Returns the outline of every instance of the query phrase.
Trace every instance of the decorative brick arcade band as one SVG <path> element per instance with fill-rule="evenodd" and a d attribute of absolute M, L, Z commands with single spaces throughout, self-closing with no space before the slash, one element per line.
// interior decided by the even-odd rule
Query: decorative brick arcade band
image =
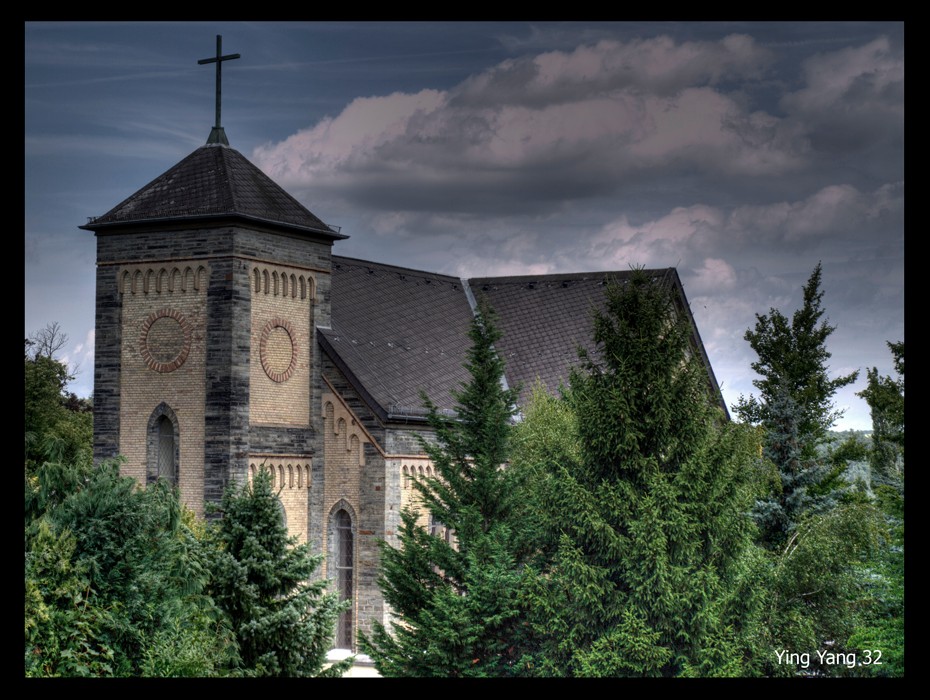
<path fill-rule="evenodd" d="M 202 264 L 195 268 L 189 265 L 184 267 L 178 266 L 171 266 L 158 268 L 148 267 L 139 267 L 132 269 L 124 269 L 120 277 L 119 292 L 123 294 L 142 294 L 185 293 L 199 291 L 204 283 L 207 270 Z"/>
<path fill-rule="evenodd" d="M 277 461 L 269 463 L 269 458 L 265 458 L 261 462 L 251 461 L 249 468 L 249 481 L 251 482 L 259 470 L 269 471 L 274 478 L 274 488 L 279 489 L 311 489 L 311 463 L 304 458 L 296 457 L 294 459 L 302 461 Z"/>
<path fill-rule="evenodd" d="M 312 277 L 273 268 L 255 266 L 252 271 L 253 279 L 253 292 L 276 296 L 289 297 L 302 300 L 313 299 L 314 293 Z"/>

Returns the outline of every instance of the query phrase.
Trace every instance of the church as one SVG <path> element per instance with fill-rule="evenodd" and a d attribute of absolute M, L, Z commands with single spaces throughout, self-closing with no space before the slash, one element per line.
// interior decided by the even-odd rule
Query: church
<path fill-rule="evenodd" d="M 224 489 L 265 469 L 272 470 L 289 533 L 325 555 L 322 573 L 352 606 L 339 621 L 335 647 L 356 650 L 358 631 L 368 631 L 375 620 L 388 624 L 391 619 L 377 584 L 380 540 L 395 543 L 401 509 L 415 504 L 413 477 L 433 472 L 419 440 L 429 434 L 420 394 L 424 391 L 440 409 L 454 413 L 450 392 L 469 379 L 463 364 L 469 343 L 467 332 L 480 296 L 497 312 L 507 383 L 520 387 L 525 402 L 537 380 L 555 393 L 576 360 L 579 346 L 591 349 L 592 311 L 602 305 L 607 279 L 622 280 L 630 271 L 464 279 L 336 255 L 338 242 L 348 237 L 313 214 L 231 146 L 220 124 L 218 101 L 216 122 L 207 143 L 101 216 L 80 227 L 95 234 L 97 243 L 94 393 L 94 456 L 97 461 L 123 455 L 122 472 L 145 484 L 164 477 L 176 484 L 186 505 L 202 516 L 207 502 L 220 502 Z M 721 396 L 675 268 L 648 271 L 676 290 L 679 311 L 692 322 L 693 346 L 707 368 L 709 391 Z"/>

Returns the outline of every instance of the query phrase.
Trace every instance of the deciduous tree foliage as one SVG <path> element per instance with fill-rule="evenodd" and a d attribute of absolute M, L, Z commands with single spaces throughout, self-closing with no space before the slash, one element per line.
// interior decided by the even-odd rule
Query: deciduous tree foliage
<path fill-rule="evenodd" d="M 454 544 L 432 535 L 418 523 L 415 511 L 403 511 L 398 548 L 383 545 L 381 587 L 398 620 L 391 631 L 376 623 L 370 638 L 363 638 L 363 646 L 373 658 L 379 672 L 386 676 L 498 676 L 514 674 L 519 632 L 516 598 L 520 576 L 513 516 L 518 496 L 512 471 L 503 468 L 509 457 L 511 424 L 517 392 L 502 387 L 503 364 L 493 347 L 499 336 L 489 309 L 483 304 L 470 329 L 471 346 L 465 365 L 472 379 L 453 395 L 457 402 L 455 419 L 441 414 L 428 399 L 429 423 L 436 433 L 436 443 L 423 443 L 438 476 L 414 483 L 428 516 L 454 532 Z"/>
<path fill-rule="evenodd" d="M 872 450 L 870 462 L 874 482 L 903 487 L 904 427 L 904 341 L 897 343 L 888 342 L 898 377 L 880 376 L 874 367 L 867 371 L 868 385 L 858 395 L 866 400 L 870 408 L 873 426 L 872 439 Z"/>
<path fill-rule="evenodd" d="M 230 486 L 224 494 L 221 507 L 222 517 L 214 532 L 217 545 L 210 568 L 213 577 L 209 589 L 216 603 L 229 617 L 239 647 L 240 671 L 246 675 L 299 677 L 306 676 L 339 676 L 351 665 L 352 659 L 324 668 L 327 652 L 332 646 L 336 620 L 347 604 L 340 602 L 336 593 L 326 592 L 326 579 L 311 580 L 323 557 L 310 555 L 309 544 L 298 544 L 287 533 L 271 473 L 263 469 L 248 483 Z"/>
<path fill-rule="evenodd" d="M 25 340 L 24 372 L 25 469 L 27 473 L 34 473 L 41 463 L 49 460 L 65 464 L 87 463 L 91 458 L 92 430 L 92 415 L 86 402 L 65 391 L 66 384 L 71 379 L 67 367 L 49 355 L 38 351 L 35 341 Z"/>
<path fill-rule="evenodd" d="M 848 645 L 862 655 L 868 650 L 881 652 L 882 663 L 857 668 L 851 674 L 878 676 L 904 676 L 904 670 L 904 444 L 904 342 L 888 343 L 892 354 L 897 378 L 879 376 L 876 367 L 868 371 L 868 386 L 858 394 L 868 402 L 872 414 L 873 428 L 870 460 L 872 484 L 881 512 L 888 524 L 888 534 L 878 554 L 863 567 L 869 601 L 862 623 L 850 637 Z"/>
<path fill-rule="evenodd" d="M 752 526 L 745 514 L 749 504 L 746 477 L 757 446 L 752 430 L 726 423 L 707 389 L 706 371 L 690 348 L 691 329 L 668 283 L 638 271 L 626 283 L 609 285 L 605 312 L 595 315 L 594 334 L 597 352 L 572 373 L 568 398 L 579 447 L 576 457 L 557 440 L 553 456 L 536 455 L 546 473 L 538 499 L 543 521 L 541 547 L 555 549 L 549 564 L 534 569 L 523 594 L 535 631 L 524 665 L 540 675 L 610 676 L 735 675 L 741 671 L 729 600 L 740 573 L 740 560 L 750 541 Z M 531 410 L 525 423 L 535 420 Z"/>

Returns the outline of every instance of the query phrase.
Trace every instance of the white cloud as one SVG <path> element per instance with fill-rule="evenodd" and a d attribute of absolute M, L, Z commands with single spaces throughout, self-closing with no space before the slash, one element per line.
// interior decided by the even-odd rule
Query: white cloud
<path fill-rule="evenodd" d="M 88 361 L 93 365 L 95 346 L 95 329 L 91 328 L 87 333 L 85 337 L 85 341 L 82 345 L 82 349 L 84 350 L 83 360 Z"/>
<path fill-rule="evenodd" d="M 253 160 L 285 185 L 319 174 L 349 170 L 370 158 L 371 152 L 405 134 L 410 122 L 418 113 L 435 110 L 445 99 L 444 94 L 430 89 L 412 95 L 397 93 L 382 97 L 356 98 L 335 118 L 326 118 L 313 127 L 301 131 L 278 144 L 267 144 L 256 149 L 253 155 Z"/>
<path fill-rule="evenodd" d="M 902 216 L 903 212 L 903 188 L 900 183 L 884 185 L 873 192 L 861 192 L 850 185 L 843 184 L 825 186 L 805 199 L 792 202 L 780 202 L 763 205 L 746 205 L 736 208 L 728 218 L 727 228 L 731 236 L 794 242 L 810 237 L 825 237 L 854 234 L 866 228 L 871 231 L 870 222 L 884 215 Z"/>
<path fill-rule="evenodd" d="M 802 165 L 803 147 L 776 116 L 749 111 L 713 86 L 730 76 L 759 76 L 770 59 L 770 52 L 757 46 L 750 37 L 733 35 L 716 42 L 677 42 L 667 37 L 627 42 L 604 41 L 569 52 L 556 51 L 505 61 L 446 92 L 431 90 L 355 99 L 340 113 L 277 143 L 256 148 L 253 160 L 285 187 L 348 199 L 356 205 L 384 211 L 522 212 L 617 191 L 633 177 L 640 181 L 679 170 L 735 176 L 784 173 Z"/>
<path fill-rule="evenodd" d="M 688 87 L 715 84 L 726 78 L 759 78 L 774 56 L 747 35 L 730 35 L 719 41 L 677 41 L 667 36 L 627 41 L 602 40 L 592 45 L 579 46 L 570 51 L 550 51 L 527 57 L 508 60 L 466 81 L 453 92 L 457 102 L 479 106 L 506 104 L 551 104 L 619 90 L 668 96 Z"/>
<path fill-rule="evenodd" d="M 779 277 L 783 270 L 796 268 L 800 242 L 812 266 L 825 254 L 837 259 L 874 255 L 876 247 L 888 246 L 887 231 L 899 231 L 903 207 L 903 186 L 899 183 L 881 186 L 872 192 L 862 192 L 849 185 L 829 185 L 801 199 L 729 208 L 702 204 L 673 208 L 658 216 L 635 223 L 624 213 L 591 232 L 581 224 L 582 236 L 565 227 L 566 216 L 551 220 L 522 218 L 504 219 L 489 227 L 483 220 L 448 214 L 389 214 L 372 219 L 381 223 L 379 232 L 396 240 L 411 235 L 410 231 L 430 231 L 430 247 L 413 264 L 465 276 L 516 274 L 520 268 L 528 272 L 624 270 L 634 266 L 679 268 L 690 295 L 712 296 L 732 293 L 734 289 L 766 289 L 756 299 L 756 310 L 781 302 L 777 295 L 793 292 L 797 284 Z"/>
<path fill-rule="evenodd" d="M 706 258 L 700 268 L 696 269 L 689 278 L 688 289 L 697 295 L 714 292 L 720 292 L 733 289 L 737 282 L 737 275 L 733 267 L 724 260 L 716 258 Z"/>
<path fill-rule="evenodd" d="M 651 267 L 688 266 L 702 259 L 698 250 L 708 250 L 724 228 L 726 217 L 721 209 L 704 205 L 696 205 L 689 207 L 677 207 L 661 217 L 632 226 L 626 216 L 622 216 L 604 226 L 598 234 L 592 237 L 580 252 L 597 269 L 625 269 L 631 265 Z"/>
<path fill-rule="evenodd" d="M 83 341 L 75 343 L 71 349 L 60 357 L 60 361 L 67 367 L 68 371 L 74 378 L 68 385 L 68 389 L 80 396 L 89 396 L 93 391 L 93 373 L 95 353 L 95 328 L 86 332 Z"/>

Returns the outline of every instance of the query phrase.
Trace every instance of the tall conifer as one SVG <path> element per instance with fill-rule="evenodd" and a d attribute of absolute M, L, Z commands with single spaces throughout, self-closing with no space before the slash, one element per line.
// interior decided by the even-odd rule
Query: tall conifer
<path fill-rule="evenodd" d="M 827 364 L 831 355 L 826 348 L 826 341 L 835 329 L 823 317 L 821 281 L 822 269 L 818 262 L 803 289 L 803 304 L 789 319 L 777 309 L 771 308 L 768 314 L 757 314 L 755 328 L 746 331 L 745 337 L 759 357 L 751 366 L 761 377 L 753 382 L 760 394 L 740 398 L 733 410 L 745 421 L 760 425 L 765 429 L 764 456 L 778 468 L 781 486 L 771 497 L 758 500 L 754 513 L 767 546 L 776 550 L 786 542 L 805 513 L 813 509 L 823 510 L 835 501 L 831 483 L 839 477 L 817 458 L 817 449 L 824 441 L 828 430 L 842 414 L 832 403 L 835 391 L 857 380 L 858 372 L 830 379 Z"/>
<path fill-rule="evenodd" d="M 509 458 L 511 423 L 517 392 L 503 387 L 503 363 L 493 347 L 500 335 L 490 309 L 483 304 L 469 331 L 472 343 L 465 365 L 472 379 L 453 395 L 457 403 L 454 418 L 443 414 L 424 396 L 436 441 L 422 443 L 438 476 L 414 482 L 429 521 L 454 534 L 449 538 L 435 536 L 419 523 L 417 512 L 404 510 L 398 548 L 383 545 L 381 588 L 397 619 L 391 631 L 376 622 L 371 638 L 363 638 L 363 647 L 371 654 L 380 673 L 386 676 L 496 676 L 512 674 L 517 619 L 516 598 L 519 580 L 511 521 L 516 495 L 510 471 L 504 468 Z"/>
<path fill-rule="evenodd" d="M 707 387 L 706 372 L 690 347 L 691 328 L 682 309 L 676 308 L 673 284 L 636 270 L 628 282 L 608 285 L 606 311 L 596 314 L 594 328 L 597 351 L 572 373 L 568 399 L 575 415 L 580 452 L 576 462 L 563 450 L 557 460 L 546 460 L 540 507 L 548 536 L 541 546 L 556 545 L 550 564 L 538 570 L 524 591 L 524 603 L 531 609 L 537 646 L 532 668 L 540 675 L 621 676 L 739 673 L 734 630 L 722 619 L 737 575 L 736 564 L 749 541 L 750 525 L 746 516 L 745 467 L 753 457 L 753 440 L 746 430 L 726 423 Z"/>
<path fill-rule="evenodd" d="M 347 663 L 336 664 L 324 670 L 327 652 L 332 646 L 336 619 L 345 606 L 335 593 L 326 592 L 326 580 L 310 580 L 323 557 L 310 554 L 309 545 L 296 543 L 288 534 L 270 472 L 262 469 L 249 484 L 227 488 L 222 501 L 223 517 L 215 531 L 218 546 L 212 566 L 211 593 L 218 606 L 228 614 L 238 643 L 241 669 L 246 675 L 295 677 L 310 676 L 338 676 L 347 668 Z"/>

